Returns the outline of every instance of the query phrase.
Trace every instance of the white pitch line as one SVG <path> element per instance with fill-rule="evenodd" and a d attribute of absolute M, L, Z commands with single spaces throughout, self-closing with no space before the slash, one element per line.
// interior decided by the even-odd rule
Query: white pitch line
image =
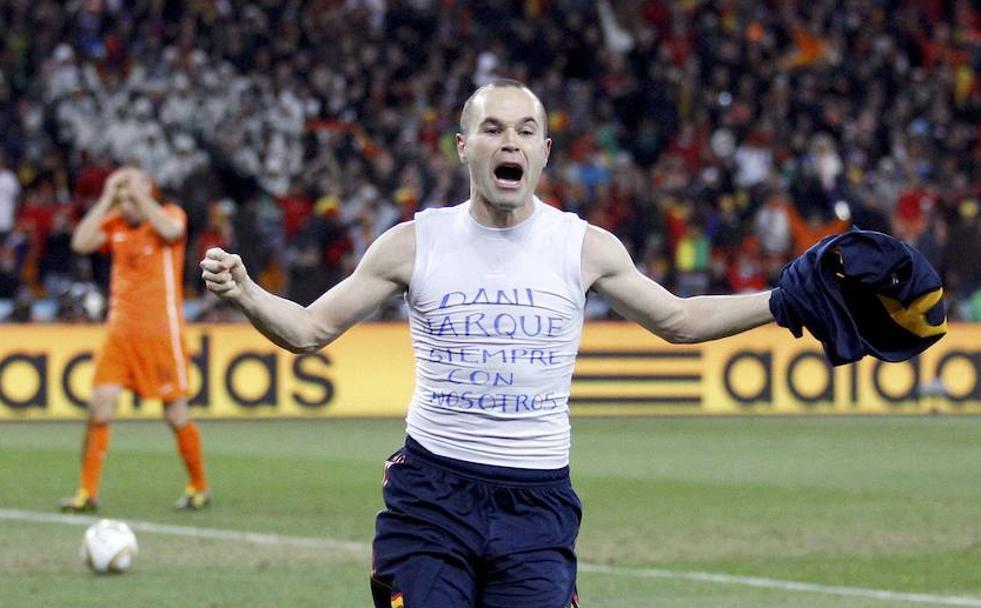
<path fill-rule="evenodd" d="M 645 568 L 617 567 L 580 562 L 579 568 L 581 572 L 622 576 L 684 580 L 790 591 L 815 593 L 927 605 L 981 607 L 981 598 L 910 593 L 852 587 L 832 586 L 764 578 L 700 572 Z M 367 557 L 370 553 L 370 544 L 324 538 L 301 537 L 223 529 L 204 528 L 140 521 L 126 520 L 131 528 L 138 531 L 184 537 L 243 542 L 268 545 L 282 545 L 345 551 L 357 557 Z M 91 516 L 52 514 L 13 509 L 0 509 L 0 519 L 85 526 L 95 523 L 101 518 Z"/>
<path fill-rule="evenodd" d="M 346 552 L 358 557 L 370 557 L 370 544 L 324 538 L 297 537 L 274 534 L 249 532 L 236 530 L 205 528 L 129 520 L 125 522 L 134 530 L 138 531 L 184 537 L 244 542 L 267 545 L 283 545 L 334 550 Z M 92 516 L 43 513 L 11 509 L 0 509 L 0 519 L 87 526 L 97 522 L 103 518 Z"/>
<path fill-rule="evenodd" d="M 651 568 L 627 568 L 581 563 L 579 567 L 580 571 L 616 575 L 655 578 L 678 579 L 792 591 L 807 592 L 904 602 L 918 604 L 981 607 L 981 598 L 976 598 L 909 593 L 851 587 L 831 586 L 774 579 L 690 571 L 680 571 Z"/>

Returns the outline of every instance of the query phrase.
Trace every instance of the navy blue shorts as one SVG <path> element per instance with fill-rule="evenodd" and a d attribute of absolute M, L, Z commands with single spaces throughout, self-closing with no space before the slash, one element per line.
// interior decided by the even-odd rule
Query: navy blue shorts
<path fill-rule="evenodd" d="M 434 455 L 409 437 L 404 448 L 392 455 L 385 464 L 383 493 L 386 509 L 378 514 L 373 549 L 372 593 L 376 608 L 577 608 L 576 582 L 577 562 L 574 550 L 581 519 L 581 503 L 572 488 L 567 467 L 555 470 L 536 470 L 499 467 L 466 462 Z"/>

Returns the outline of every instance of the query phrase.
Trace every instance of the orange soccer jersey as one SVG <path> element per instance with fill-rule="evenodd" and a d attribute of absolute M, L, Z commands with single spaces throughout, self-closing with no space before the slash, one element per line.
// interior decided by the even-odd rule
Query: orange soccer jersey
<path fill-rule="evenodd" d="M 166 402 L 188 395 L 188 363 L 182 307 L 183 264 L 186 236 L 170 244 L 161 238 L 147 220 L 136 226 L 129 225 L 120 215 L 114 213 L 107 216 L 102 225 L 112 259 L 108 327 L 108 335 L 96 360 L 94 385 L 119 384 L 146 398 L 159 398 Z M 166 214 L 186 225 L 186 214 L 175 204 L 165 204 L 161 207 Z"/>

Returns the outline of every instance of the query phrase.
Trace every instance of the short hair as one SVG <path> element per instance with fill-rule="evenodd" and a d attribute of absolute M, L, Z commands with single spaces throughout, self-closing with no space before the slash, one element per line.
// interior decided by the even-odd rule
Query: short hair
<path fill-rule="evenodd" d="M 548 123 L 547 112 L 542 102 L 528 86 L 518 80 L 504 78 L 497 79 L 478 88 L 473 93 L 465 102 L 461 113 L 460 124 L 461 133 L 465 133 L 468 131 L 472 117 L 472 106 L 474 101 L 478 95 L 487 90 L 493 88 L 518 88 L 523 89 L 532 95 L 540 109 L 541 113 L 543 134 L 544 138 L 548 136 Z"/>

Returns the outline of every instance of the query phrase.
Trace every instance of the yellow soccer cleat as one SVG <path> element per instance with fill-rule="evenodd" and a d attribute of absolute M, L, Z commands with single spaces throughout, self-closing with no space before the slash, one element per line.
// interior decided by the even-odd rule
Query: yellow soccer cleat
<path fill-rule="evenodd" d="M 97 500 L 89 495 L 84 489 L 77 489 L 75 495 L 61 500 L 59 506 L 60 511 L 64 513 L 94 513 L 98 511 L 99 505 Z"/>
<path fill-rule="evenodd" d="M 183 495 L 174 504 L 176 510 L 183 510 L 190 511 L 199 510 L 209 505 L 211 501 L 211 494 L 210 490 L 199 490 L 191 486 L 187 486 Z"/>

